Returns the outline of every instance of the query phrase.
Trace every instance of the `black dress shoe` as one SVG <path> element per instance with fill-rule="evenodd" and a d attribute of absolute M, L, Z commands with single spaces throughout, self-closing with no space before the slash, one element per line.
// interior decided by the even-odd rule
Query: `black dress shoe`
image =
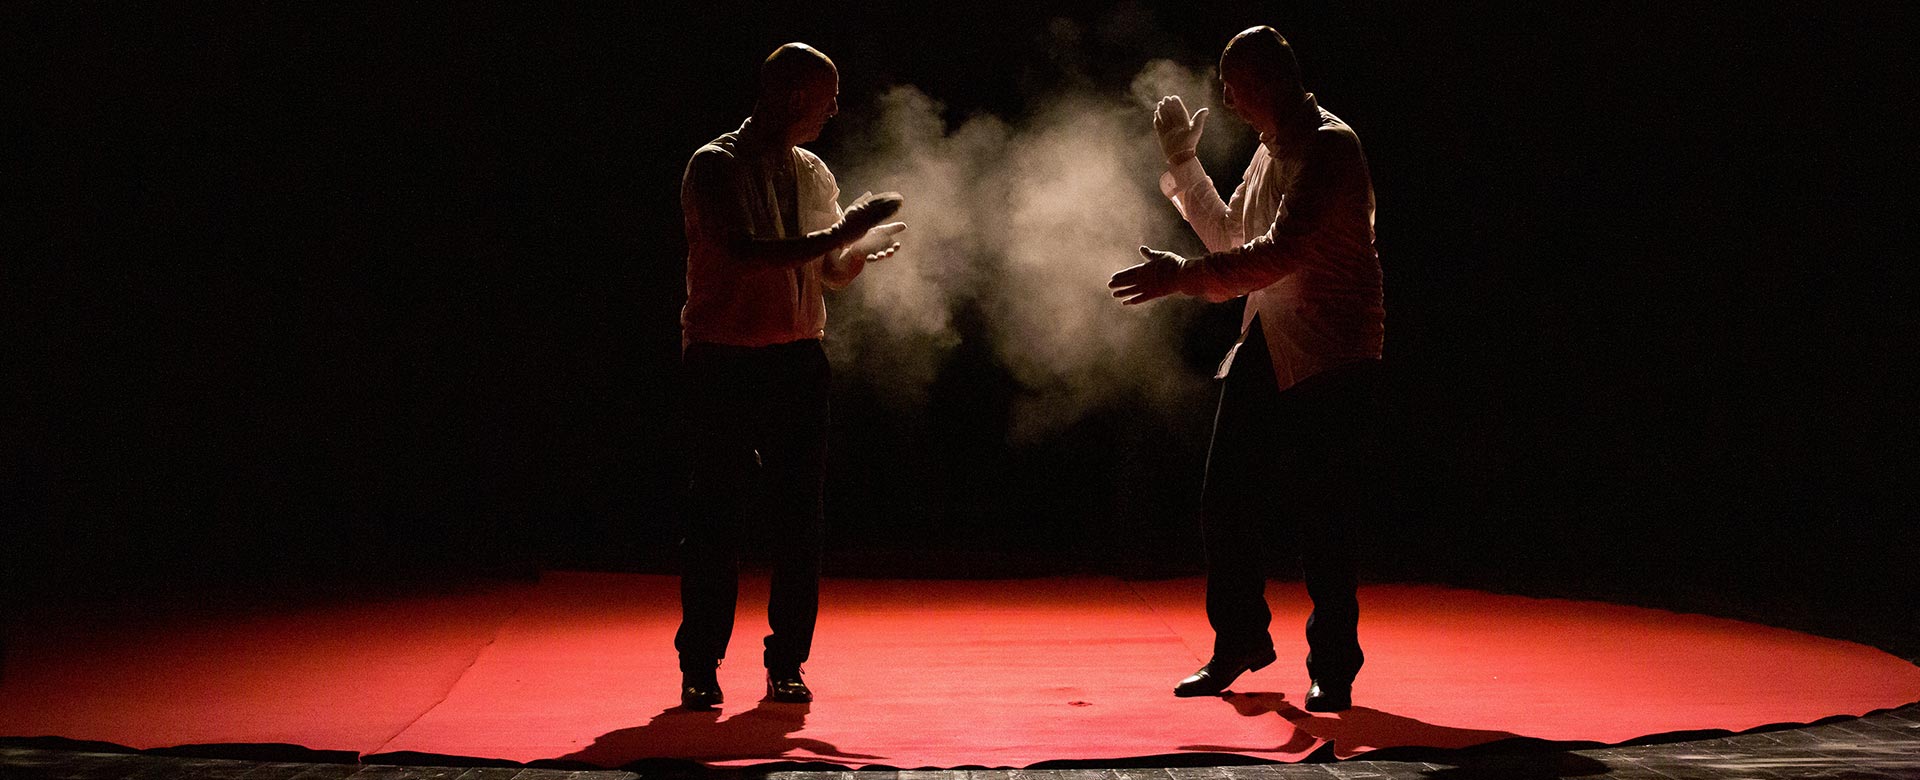
<path fill-rule="evenodd" d="M 1180 681 L 1175 688 L 1175 696 L 1186 697 L 1218 695 L 1223 692 L 1243 673 L 1258 670 L 1272 663 L 1276 658 L 1275 652 L 1269 648 L 1258 653 L 1229 657 L 1216 656 L 1192 675 Z"/>
<path fill-rule="evenodd" d="M 1339 712 L 1351 708 L 1351 683 L 1342 684 L 1326 683 L 1315 681 L 1309 689 L 1305 703 L 1305 709 L 1312 712 Z"/>
<path fill-rule="evenodd" d="M 813 695 L 804 680 L 798 667 L 781 669 L 769 669 L 767 681 L 767 699 L 775 702 L 792 703 L 807 703 L 813 701 Z"/>
<path fill-rule="evenodd" d="M 723 695 L 717 679 L 716 671 L 711 669 L 700 671 L 683 672 L 683 681 L 681 691 L 681 703 L 684 708 L 696 710 L 712 710 L 723 702 Z"/>

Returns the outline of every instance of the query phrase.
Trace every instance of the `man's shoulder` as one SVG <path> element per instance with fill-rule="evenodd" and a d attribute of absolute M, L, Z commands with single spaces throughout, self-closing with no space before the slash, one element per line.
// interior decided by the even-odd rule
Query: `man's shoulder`
<path fill-rule="evenodd" d="M 1323 111 L 1322 121 L 1311 135 L 1309 146 L 1315 156 L 1337 158 L 1362 156 L 1360 141 L 1356 132 L 1347 124 L 1331 114 Z"/>
<path fill-rule="evenodd" d="M 803 147 L 794 147 L 794 148 L 802 164 L 813 170 L 824 171 L 828 171 L 827 167 L 822 158 L 813 152 Z"/>
<path fill-rule="evenodd" d="M 686 171 L 689 177 L 702 174 L 717 174 L 734 169 L 738 162 L 737 137 L 732 132 L 698 147 L 689 160 Z"/>
<path fill-rule="evenodd" d="M 717 158 L 730 160 L 736 158 L 739 139 L 736 133 L 730 133 L 722 135 L 704 144 L 695 150 L 693 158 L 697 160 L 703 158 Z"/>
<path fill-rule="evenodd" d="M 1322 107 L 1320 111 L 1320 120 L 1315 129 L 1315 139 L 1328 135 L 1344 136 L 1357 141 L 1357 134 L 1349 124 L 1336 115 Z"/>

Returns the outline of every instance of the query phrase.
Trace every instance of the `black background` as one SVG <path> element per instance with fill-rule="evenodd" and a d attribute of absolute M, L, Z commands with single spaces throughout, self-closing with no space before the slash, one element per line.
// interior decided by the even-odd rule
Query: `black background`
<path fill-rule="evenodd" d="M 1271 23 L 1294 40 L 1311 90 L 1359 131 L 1375 172 L 1397 439 L 1386 485 L 1395 511 L 1373 534 L 1371 576 L 1605 594 L 1687 605 L 1719 593 L 1826 616 L 1905 610 L 1914 596 L 1912 385 L 1900 378 L 1913 344 L 1902 201 L 1912 149 L 1896 120 L 1912 97 L 1899 11 L 1869 5 L 1724 12 L 1669 3 L 1467 11 L 1423 2 L 1331 4 L 842 4 L 665 12 L 635 4 L 546 6 L 16 4 L 9 13 L 8 205 L 5 496 L 8 584 L 33 599 L 192 585 L 216 590 L 577 567 L 671 572 L 683 474 L 675 394 L 684 250 L 676 192 L 687 155 L 749 113 L 757 62 L 779 42 L 807 40 L 839 62 L 845 116 L 858 116 L 890 84 L 914 84 L 945 102 L 953 122 L 982 111 L 1015 118 L 1064 80 L 1118 93 L 1155 56 L 1205 68 L 1236 30 Z M 1006 439 L 1010 378 L 974 338 L 954 349 L 919 416 L 874 403 L 874 389 L 840 378 L 829 501 L 834 574 L 1168 573 L 1197 570 L 1193 512 L 1211 408 L 1178 411 L 1173 431 L 1124 434 L 1137 409 L 1107 408 L 1040 442 Z M 1219 306 L 1199 312 L 1186 338 L 1196 374 L 1224 348 L 1236 315 Z M 835 164 L 834 127 L 813 147 Z M 993 327 L 962 311 L 963 336 Z M 1214 167 L 1230 187 L 1242 157 Z"/>

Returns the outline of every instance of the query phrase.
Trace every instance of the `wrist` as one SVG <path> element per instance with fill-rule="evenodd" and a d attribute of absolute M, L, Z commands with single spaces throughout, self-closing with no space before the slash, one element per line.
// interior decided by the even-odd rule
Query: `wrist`
<path fill-rule="evenodd" d="M 1176 167 L 1184 163 L 1197 157 L 1197 150 L 1193 149 L 1185 149 L 1166 156 L 1166 160 L 1169 167 Z"/>
<path fill-rule="evenodd" d="M 1188 295 L 1199 295 L 1198 283 L 1198 272 L 1201 266 L 1201 258 L 1181 258 L 1179 264 L 1172 275 L 1174 288 L 1178 293 Z"/>

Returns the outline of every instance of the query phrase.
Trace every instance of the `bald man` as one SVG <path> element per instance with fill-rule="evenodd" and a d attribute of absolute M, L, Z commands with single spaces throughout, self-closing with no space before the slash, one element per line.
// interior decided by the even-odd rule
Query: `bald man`
<path fill-rule="evenodd" d="M 1153 122 L 1169 167 L 1161 187 L 1211 253 L 1191 259 L 1141 246 L 1144 262 L 1114 274 L 1109 287 L 1129 305 L 1179 293 L 1219 301 L 1247 295 L 1241 337 L 1219 368 L 1222 389 L 1203 487 L 1202 512 L 1207 558 L 1206 609 L 1216 637 L 1210 662 L 1175 686 L 1176 696 L 1219 695 L 1239 676 L 1275 661 L 1259 539 L 1279 527 L 1297 533 L 1300 565 L 1314 608 L 1307 622 L 1309 687 L 1305 709 L 1320 712 L 1346 710 L 1363 657 L 1358 638 L 1357 579 L 1349 536 L 1366 516 L 1373 492 L 1384 323 L 1381 267 L 1373 243 L 1374 199 L 1367 162 L 1355 132 L 1305 92 L 1290 44 L 1277 31 L 1265 26 L 1244 30 L 1230 41 L 1219 61 L 1224 106 L 1259 132 L 1260 144 L 1230 200 L 1223 202 L 1194 153 L 1208 113 L 1190 115 L 1178 95 L 1162 99 Z"/>
<path fill-rule="evenodd" d="M 837 111 L 838 73 L 830 58 L 803 43 L 780 46 L 762 63 L 758 97 L 752 114 L 740 127 L 697 149 L 684 174 L 681 196 L 688 242 L 687 297 L 681 320 L 692 472 L 689 506 L 682 539 L 681 624 L 674 640 L 682 672 L 681 701 L 687 708 L 712 709 L 724 701 L 716 671 L 727 650 L 737 599 L 737 552 L 752 529 L 773 560 L 773 570 L 764 653 L 768 699 L 789 703 L 813 700 L 800 668 L 809 656 L 817 616 L 830 373 L 821 342 L 825 332 L 824 290 L 844 288 L 869 264 L 893 255 L 903 223 L 882 224 L 902 205 L 898 194 L 864 197 L 842 211 L 836 180 L 820 158 L 798 145 L 815 140 Z M 746 522 L 748 506 L 765 506 L 766 516 L 760 522 Z"/>

